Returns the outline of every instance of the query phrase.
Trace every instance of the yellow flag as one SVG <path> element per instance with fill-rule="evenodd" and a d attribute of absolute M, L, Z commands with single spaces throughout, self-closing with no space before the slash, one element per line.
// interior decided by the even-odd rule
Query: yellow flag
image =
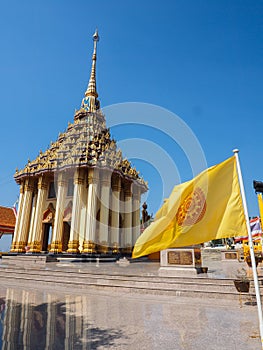
<path fill-rule="evenodd" d="M 234 156 L 219 164 L 205 170 L 192 180 L 174 187 L 174 188 L 169 198 L 157 213 L 154 221 L 142 234 L 137 240 L 133 252 L 133 259 L 142 256 L 168 248 L 182 247 L 209 241 L 209 240 L 243 235 L 247 235 L 247 231 L 236 166 L 236 160 Z"/>
<path fill-rule="evenodd" d="M 263 227 L 263 205 L 262 194 L 260 193 L 257 194 L 258 201 L 259 211 L 260 215 L 261 227 Z"/>

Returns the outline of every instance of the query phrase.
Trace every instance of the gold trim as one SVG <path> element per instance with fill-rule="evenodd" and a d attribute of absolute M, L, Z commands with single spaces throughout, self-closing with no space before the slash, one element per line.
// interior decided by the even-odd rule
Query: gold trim
<path fill-rule="evenodd" d="M 35 187 L 31 184 L 25 184 L 24 188 L 25 192 L 33 192 L 34 188 Z"/>
<path fill-rule="evenodd" d="M 24 253 L 25 252 L 26 242 L 22 241 L 18 242 L 17 241 L 13 250 L 13 252 L 22 253 Z"/>
<path fill-rule="evenodd" d="M 87 181 L 89 185 L 92 184 L 99 184 L 99 173 L 97 169 L 89 169 L 88 174 Z"/>
<path fill-rule="evenodd" d="M 120 192 L 121 190 L 121 180 L 119 175 L 114 174 L 112 177 L 112 181 L 110 182 L 112 182 L 111 187 L 112 185 L 112 190 L 116 192 Z"/>
<path fill-rule="evenodd" d="M 38 190 L 42 189 L 43 190 L 47 190 L 48 186 L 48 185 L 42 177 L 41 176 L 38 180 Z"/>
<path fill-rule="evenodd" d="M 78 169 L 77 171 L 76 169 L 74 176 L 74 181 L 73 179 L 74 184 L 76 184 L 83 185 L 85 181 L 84 182 L 85 174 L 84 176 L 83 171 L 82 169 Z"/>
<path fill-rule="evenodd" d="M 24 192 L 24 182 L 22 182 L 20 186 L 20 194 L 23 194 Z"/>
<path fill-rule="evenodd" d="M 89 241 L 84 241 L 83 244 L 83 248 L 82 253 L 96 253 L 96 244 L 91 240 L 87 240 Z"/>
<path fill-rule="evenodd" d="M 17 243 L 15 240 L 13 243 L 12 241 L 10 252 L 15 252 L 16 247 Z"/>
<path fill-rule="evenodd" d="M 58 187 L 67 187 L 68 185 L 68 181 L 61 179 L 63 180 L 58 180 Z"/>
<path fill-rule="evenodd" d="M 77 240 L 71 240 L 73 241 L 69 241 L 68 244 L 68 248 L 67 252 L 70 253 L 79 253 L 79 241 Z"/>
<path fill-rule="evenodd" d="M 51 247 L 49 251 L 49 252 L 56 253 L 61 253 L 62 251 L 62 243 L 59 241 L 55 241 L 51 243 Z"/>
<path fill-rule="evenodd" d="M 101 254 L 107 254 L 109 249 L 108 244 L 106 241 L 103 241 L 98 244 L 97 245 L 97 252 Z"/>
<path fill-rule="evenodd" d="M 124 190 L 124 193 L 125 197 L 132 197 L 132 193 L 131 188 L 132 183 L 130 182 L 125 181 L 123 186 Z"/>
<path fill-rule="evenodd" d="M 114 254 L 118 254 L 120 252 L 119 245 L 117 242 L 114 242 L 112 248 L 112 253 Z"/>
<path fill-rule="evenodd" d="M 27 244 L 31 247 L 30 248 L 29 252 L 32 252 L 37 253 L 41 251 L 42 245 L 40 241 L 35 241 L 31 242 L 30 244 Z"/>
<path fill-rule="evenodd" d="M 129 244 L 128 244 L 123 248 L 122 252 L 123 250 L 123 253 L 130 254 L 132 251 L 132 246 Z"/>
<path fill-rule="evenodd" d="M 75 178 L 74 181 L 74 185 L 78 184 L 79 185 L 83 185 L 84 183 L 84 179 L 79 177 L 77 178 Z"/>

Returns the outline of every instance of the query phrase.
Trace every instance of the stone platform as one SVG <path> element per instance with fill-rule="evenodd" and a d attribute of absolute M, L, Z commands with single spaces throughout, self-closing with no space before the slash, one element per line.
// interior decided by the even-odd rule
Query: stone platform
<path fill-rule="evenodd" d="M 16 265 L 20 267 L 32 266 L 45 267 L 47 262 L 56 262 L 58 261 L 56 257 L 55 256 L 47 255 L 26 254 L 20 255 L 13 254 L 10 254 L 2 256 L 2 261 L 5 266 L 5 264 L 12 265 Z"/>
<path fill-rule="evenodd" d="M 156 262 L 132 262 L 129 264 L 117 264 L 116 262 L 100 263 L 100 261 L 80 264 L 65 261 L 59 262 L 50 262 L 43 264 L 7 264 L 5 259 L 2 260 L 0 266 L 0 280 L 5 283 L 33 288 L 36 283 L 58 290 L 63 290 L 72 291 L 77 289 L 82 293 L 99 290 L 101 291 L 148 294 L 157 295 L 166 295 L 180 297 L 194 297 L 238 300 L 241 296 L 236 290 L 233 281 L 237 270 L 246 266 L 244 262 L 230 261 L 229 263 L 221 262 L 221 257 L 214 254 L 210 254 L 205 258 L 205 263 L 208 268 L 208 272 L 194 277 L 185 276 L 175 277 L 159 276 L 159 270 L 160 264 Z M 252 272 L 248 270 L 251 275 L 251 286 L 249 294 L 242 293 L 243 300 L 250 300 L 255 297 L 254 288 L 252 278 Z M 261 294 L 263 295 L 263 272 L 260 265 L 258 269 Z"/>
<path fill-rule="evenodd" d="M 55 262 L 74 262 L 72 263 L 81 262 L 98 262 L 96 261 L 105 262 L 114 262 L 118 259 L 118 255 L 112 256 L 107 255 L 91 254 L 61 254 L 35 254 L 29 253 L 31 254 L 6 254 L 2 256 L 2 261 L 4 265 L 8 264 L 9 265 L 19 265 L 20 267 L 25 266 L 32 266 L 36 265 L 45 267 L 46 263 Z"/>

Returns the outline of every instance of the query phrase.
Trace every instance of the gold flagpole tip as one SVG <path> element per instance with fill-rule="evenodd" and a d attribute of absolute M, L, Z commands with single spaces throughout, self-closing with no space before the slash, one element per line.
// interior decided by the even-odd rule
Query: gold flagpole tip
<path fill-rule="evenodd" d="M 233 149 L 233 153 L 238 153 L 239 151 L 239 149 Z"/>

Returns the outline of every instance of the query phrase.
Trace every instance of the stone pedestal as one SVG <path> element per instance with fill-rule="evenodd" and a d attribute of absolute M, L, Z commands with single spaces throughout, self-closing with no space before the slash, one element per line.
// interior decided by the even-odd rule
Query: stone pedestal
<path fill-rule="evenodd" d="M 47 262 L 56 262 L 57 260 L 56 258 L 52 256 L 48 256 L 44 255 L 45 256 L 30 254 L 28 254 L 23 255 L 16 255 L 18 256 L 12 255 L 7 255 L 2 257 L 3 263 L 4 264 L 12 265 L 16 265 L 20 268 L 35 267 L 45 267 Z"/>
<path fill-rule="evenodd" d="M 160 252 L 160 264 L 159 275 L 164 276 L 183 276 L 187 277 L 191 276 L 195 276 L 200 273 L 207 272 L 207 268 L 202 267 L 201 258 L 201 249 L 198 247 L 191 247 L 187 248 L 175 248 L 164 250 Z"/>
<path fill-rule="evenodd" d="M 221 251 L 221 260 L 224 261 L 239 261 L 240 257 L 239 251 L 231 250 L 225 250 Z"/>

